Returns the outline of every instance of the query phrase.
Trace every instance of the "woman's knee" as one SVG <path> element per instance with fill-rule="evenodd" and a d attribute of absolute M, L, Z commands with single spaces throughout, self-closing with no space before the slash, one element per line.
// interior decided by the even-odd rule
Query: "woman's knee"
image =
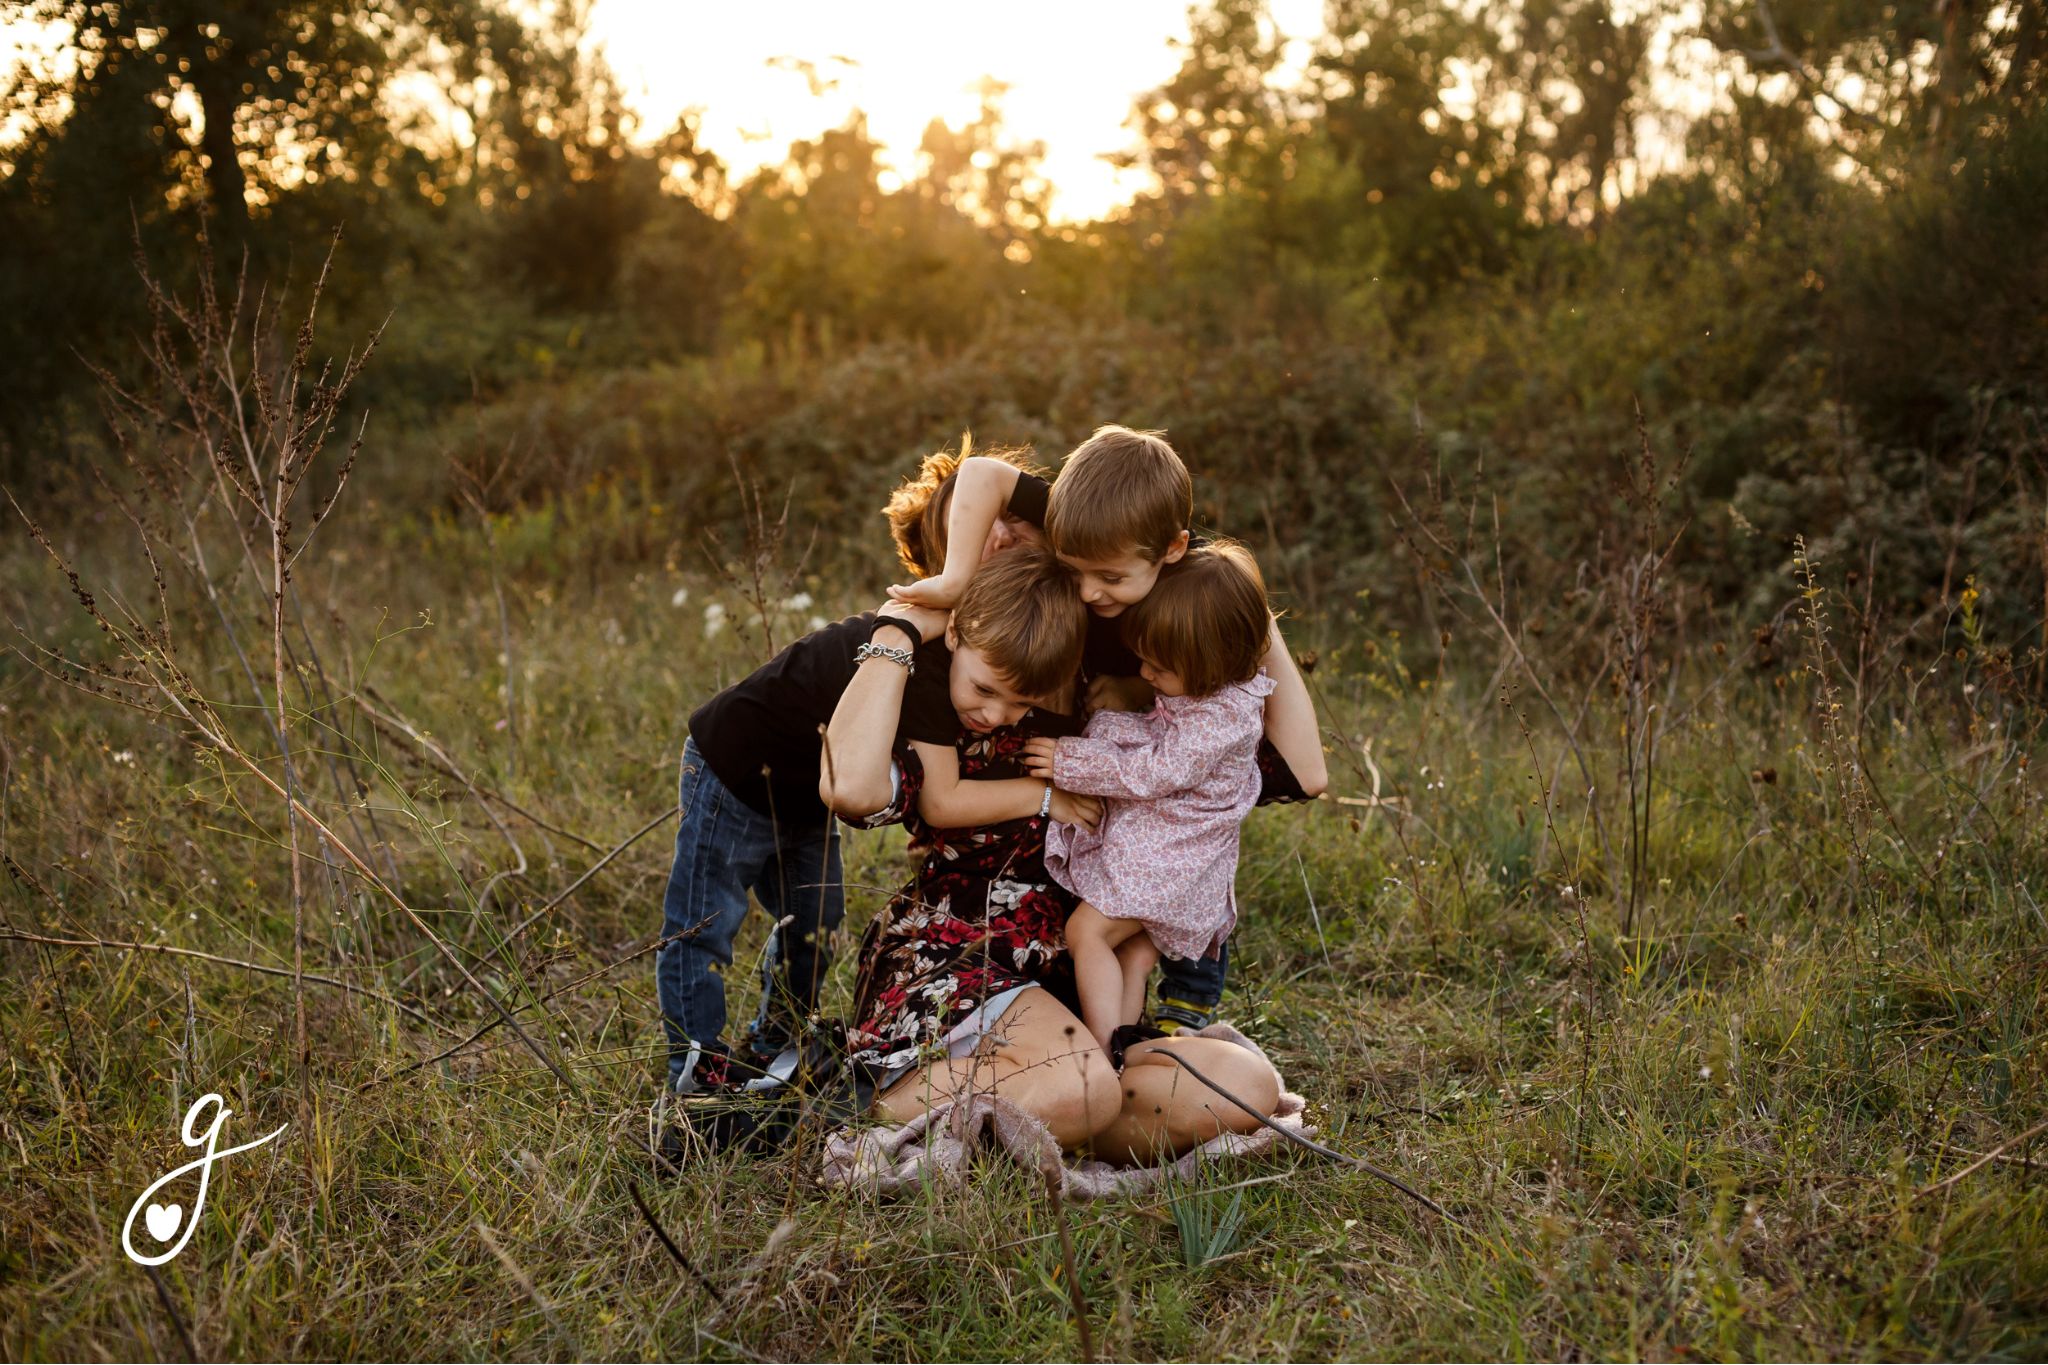
<path fill-rule="evenodd" d="M 1040 1113 L 1061 1147 L 1078 1147 L 1100 1134 L 1116 1121 L 1121 1111 L 1123 1100 L 1119 1079 L 1105 1056 L 1098 1050 L 1091 1049 L 1077 1055 L 1077 1073 L 1059 1096 Z"/>
<path fill-rule="evenodd" d="M 1127 1055 L 1127 1068 L 1158 1068 L 1150 1074 L 1157 1080 L 1161 1072 L 1177 1073 L 1168 1090 L 1202 1097 L 1202 1106 L 1214 1114 L 1224 1127 L 1234 1131 L 1249 1131 L 1261 1125 L 1246 1108 L 1268 1118 L 1278 1110 L 1281 1079 L 1273 1066 L 1261 1056 L 1245 1048 L 1218 1039 L 1178 1038 L 1138 1044 Z M 1172 1060 L 1174 1054 L 1182 1055 L 1202 1073 L 1201 1079 Z"/>

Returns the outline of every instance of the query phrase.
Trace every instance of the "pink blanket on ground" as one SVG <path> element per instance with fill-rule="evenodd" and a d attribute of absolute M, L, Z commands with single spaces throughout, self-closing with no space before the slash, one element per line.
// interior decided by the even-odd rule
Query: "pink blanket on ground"
<path fill-rule="evenodd" d="M 1281 1139 L 1266 1127 L 1247 1135 L 1223 1134 L 1164 1165 L 1121 1168 L 1098 1160 L 1066 1158 L 1045 1125 L 1035 1117 L 992 1094 L 976 1093 L 963 1100 L 946 1101 L 904 1125 L 839 1129 L 826 1138 L 822 1179 L 827 1186 L 891 1193 L 930 1181 L 956 1187 L 965 1182 L 972 1154 L 984 1146 L 1000 1150 L 1032 1170 L 1059 1179 L 1064 1198 L 1082 1200 L 1147 1191 L 1170 1177 L 1191 1178 L 1202 1162 L 1223 1156 L 1261 1154 Z M 1304 1122 L 1305 1099 L 1287 1089 L 1283 1078 L 1275 1124 L 1305 1137 L 1315 1131 Z M 1228 1024 L 1216 1023 L 1194 1035 L 1221 1039 L 1244 1047 L 1264 1058 L 1263 1051 Z"/>

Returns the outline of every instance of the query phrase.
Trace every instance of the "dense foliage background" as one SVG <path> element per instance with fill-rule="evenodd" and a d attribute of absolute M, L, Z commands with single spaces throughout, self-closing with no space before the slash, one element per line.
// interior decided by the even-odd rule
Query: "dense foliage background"
<path fill-rule="evenodd" d="M 1705 604 L 1755 615 L 1784 600 L 1792 534 L 1875 575 L 1874 603 L 1906 623 L 1947 612 L 1973 572 L 2002 642 L 2038 647 L 2048 540 L 2041 415 L 2048 375 L 2048 16 L 2038 2 L 1895 7 L 1851 1 L 1484 0 L 1419 7 L 1335 0 L 1298 76 L 1257 0 L 1195 5 L 1176 77 L 1133 98 L 1133 158 L 1154 188 L 1101 223 L 1049 223 L 1034 149 L 1004 131 L 999 84 L 967 127 L 932 123 L 919 149 L 878 147 L 858 117 L 736 184 L 684 119 L 661 134 L 636 126 L 575 4 L 534 12 L 481 0 L 427 6 L 39 1 L 26 14 L 76 31 L 69 67 L 11 80 L 18 135 L 1 177 L 0 432 L 9 479 L 59 482 L 98 429 L 86 357 L 126 374 L 151 311 L 130 261 L 135 244 L 174 285 L 196 270 L 202 217 L 218 262 L 302 299 L 335 227 L 345 230 L 324 303 L 340 337 L 389 323 L 357 395 L 375 414 L 368 454 L 417 506 L 452 498 L 445 453 L 484 434 L 513 456 L 496 497 L 529 506 L 604 478 L 707 526 L 734 514 L 728 454 L 832 532 L 854 533 L 908 459 L 974 425 L 986 438 L 1034 441 L 1049 459 L 1106 419 L 1165 426 L 1201 475 L 1207 517 L 1287 563 L 1281 581 L 1316 605 L 1375 589 L 1391 611 L 1418 595 L 1389 525 L 1396 490 L 1495 498 L 1515 589 L 1546 597 L 1596 559 L 1645 427 L 1688 525 L 1676 564 Z"/>

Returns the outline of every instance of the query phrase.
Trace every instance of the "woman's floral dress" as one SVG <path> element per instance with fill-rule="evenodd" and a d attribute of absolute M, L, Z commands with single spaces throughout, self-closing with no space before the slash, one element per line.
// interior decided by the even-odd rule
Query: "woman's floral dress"
<path fill-rule="evenodd" d="M 896 753 L 904 778 L 898 804 L 922 859 L 915 876 L 869 924 L 859 951 L 859 973 L 849 1046 L 851 1060 L 886 1070 L 944 1055 L 947 1036 L 984 1001 L 1020 985 L 1041 985 L 1071 996 L 1071 963 L 1063 931 L 1075 899 L 1047 876 L 1043 860 L 1047 821 L 1035 817 L 964 829 L 931 829 L 915 813 L 923 768 L 906 743 Z M 964 734 L 958 748 L 962 779 L 1001 779 L 1025 776 L 1022 747 L 1034 734 L 1071 733 L 1056 717 L 1034 713 L 1021 724 L 982 735 Z"/>
<path fill-rule="evenodd" d="M 964 829 L 934 829 L 919 819 L 916 806 L 924 772 L 907 742 L 895 751 L 903 785 L 889 808 L 865 822 L 870 828 L 900 820 L 911 830 L 911 847 L 923 855 L 914 877 L 867 926 L 859 950 L 853 1021 L 847 1037 L 850 1060 L 885 1071 L 946 1056 L 948 1035 L 986 1000 L 1020 985 L 1039 985 L 1079 1012 L 1064 927 L 1078 900 L 1050 878 L 1043 863 L 1048 822 L 1035 817 Z M 1027 776 L 1022 757 L 1025 741 L 1035 736 L 1061 737 L 1081 733 L 1081 720 L 1035 710 L 1018 725 L 982 735 L 963 733 L 957 745 L 961 779 L 1005 779 Z M 1268 741 L 1259 743 L 1260 804 L 1307 800 L 1296 778 Z"/>

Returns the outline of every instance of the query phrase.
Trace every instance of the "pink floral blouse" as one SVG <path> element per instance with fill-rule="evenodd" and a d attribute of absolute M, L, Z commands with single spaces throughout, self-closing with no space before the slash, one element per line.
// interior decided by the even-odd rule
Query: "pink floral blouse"
<path fill-rule="evenodd" d="M 1263 671 L 1246 683 L 1230 685 L 1205 698 L 1160 697 L 1148 713 L 1097 711 L 1082 737 L 1058 740 L 1053 769 L 1055 785 L 1070 792 L 1109 798 L 1099 830 L 1055 824 L 1048 830 L 1044 860 L 1051 877 L 1109 918 L 1140 919 L 1163 954 L 1177 958 L 1204 957 L 1225 940 L 1237 920 L 1234 887 L 1241 823 L 1259 796 L 1261 781 L 1256 758 L 1263 727 L 1263 701 L 1276 685 Z"/>

